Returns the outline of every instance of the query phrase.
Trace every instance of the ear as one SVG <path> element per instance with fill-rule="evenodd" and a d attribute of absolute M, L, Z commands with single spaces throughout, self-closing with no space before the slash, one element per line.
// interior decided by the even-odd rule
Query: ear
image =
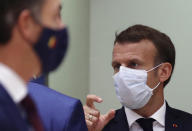
<path fill-rule="evenodd" d="M 29 10 L 26 10 L 22 11 L 18 19 L 17 23 L 19 30 L 23 36 L 22 37 L 27 41 L 31 43 L 35 43 L 37 41 L 41 28 L 40 30 L 40 25 L 37 24 L 32 17 L 30 12 Z"/>
<path fill-rule="evenodd" d="M 166 62 L 167 63 L 163 63 L 159 68 L 158 73 L 159 77 L 159 81 L 162 83 L 169 79 L 169 78 L 171 75 L 172 69 L 172 65 L 170 63 Z"/>

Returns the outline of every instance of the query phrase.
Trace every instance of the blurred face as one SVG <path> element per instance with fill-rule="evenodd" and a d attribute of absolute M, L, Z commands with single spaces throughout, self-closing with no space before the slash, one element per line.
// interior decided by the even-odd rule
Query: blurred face
<path fill-rule="evenodd" d="M 61 19 L 61 1 L 59 0 L 42 0 L 43 2 L 41 6 L 40 4 L 38 8 L 36 4 L 34 4 L 32 8 L 27 9 L 23 9 L 20 13 L 17 19 L 16 23 L 13 28 L 12 33 L 13 34 L 9 45 L 13 45 L 17 50 L 15 51 L 21 51 L 22 56 L 25 58 L 21 58 L 26 64 L 31 65 L 32 70 L 30 75 L 38 75 L 43 72 L 49 72 L 55 69 L 56 69 L 62 60 L 67 49 L 68 39 L 67 30 L 63 28 L 65 27 Z M 30 63 L 34 63 L 33 65 Z"/>
<path fill-rule="evenodd" d="M 39 20 L 37 19 L 36 18 L 37 28 L 39 24 L 41 32 L 43 28 L 44 29 L 42 33 L 43 34 L 39 34 L 40 37 L 34 48 L 34 50 L 38 57 L 41 62 L 42 68 L 41 66 L 42 72 L 43 73 L 48 73 L 52 71 L 58 67 L 62 60 L 65 54 L 67 48 L 68 40 L 67 30 L 65 29 L 64 28 L 64 24 L 62 23 L 61 16 L 60 11 L 61 13 L 61 1 L 59 0 L 45 0 L 45 3 L 43 4 Z"/>
<path fill-rule="evenodd" d="M 44 0 L 44 2 L 40 10 L 40 13 L 38 9 L 35 13 L 31 13 L 31 11 L 29 11 L 29 13 L 25 15 L 21 15 L 23 16 L 21 22 L 24 25 L 22 29 L 20 29 L 25 31 L 22 31 L 24 34 L 25 39 L 33 46 L 34 43 L 36 43 L 44 27 L 52 29 L 61 29 L 65 26 L 64 25 L 61 18 L 61 10 L 62 6 L 61 5 L 61 1 L 59 0 Z M 35 15 L 30 15 L 33 14 Z"/>
<path fill-rule="evenodd" d="M 67 47 L 67 34 L 65 29 L 64 31 L 64 24 L 62 23 L 61 14 L 60 15 L 61 9 L 61 1 L 59 0 L 43 0 L 43 3 L 39 11 L 34 9 L 31 11 L 25 10 L 20 14 L 25 18 L 23 19 L 27 19 L 24 27 L 25 33 L 25 40 L 27 37 L 27 44 L 31 44 L 32 46 L 31 50 L 32 52 L 30 53 L 34 54 L 35 58 L 41 65 L 40 67 L 41 71 L 37 73 L 37 75 L 40 73 L 48 73 L 53 70 L 56 69 L 62 60 L 66 51 Z M 22 15 L 26 13 L 26 15 Z"/>
<path fill-rule="evenodd" d="M 59 0 L 45 0 L 45 2 L 42 8 L 41 13 L 41 22 L 43 25 L 44 26 L 54 29 L 59 29 L 64 27 L 64 24 L 62 23 L 61 14 L 61 8 L 62 10 L 61 1 Z"/>
<path fill-rule="evenodd" d="M 123 66 L 134 69 L 139 69 L 148 70 L 154 67 L 154 61 L 156 54 L 156 49 L 152 43 L 151 41 L 146 40 L 142 40 L 142 41 L 135 43 L 126 43 L 122 44 L 116 43 L 113 50 L 112 66 L 114 70 L 114 73 L 116 73 L 119 71 L 119 67 L 122 66 Z M 150 72 L 148 72 L 147 85 L 151 88 L 153 88 L 158 84 L 159 80 L 159 79 L 156 72 L 157 69 Z"/>

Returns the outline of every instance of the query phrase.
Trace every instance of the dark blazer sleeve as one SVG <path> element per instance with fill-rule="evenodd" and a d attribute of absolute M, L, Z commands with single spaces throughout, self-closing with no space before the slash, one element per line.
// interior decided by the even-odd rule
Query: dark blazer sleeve
<path fill-rule="evenodd" d="M 81 102 L 79 101 L 77 101 L 74 106 L 71 116 L 67 124 L 67 126 L 66 131 L 86 131 L 88 130 L 86 126 L 85 120 L 84 113 Z"/>

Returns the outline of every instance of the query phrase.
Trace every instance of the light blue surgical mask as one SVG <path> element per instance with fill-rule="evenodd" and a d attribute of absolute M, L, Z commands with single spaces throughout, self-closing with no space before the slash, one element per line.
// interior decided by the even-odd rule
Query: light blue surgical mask
<path fill-rule="evenodd" d="M 114 80 L 115 87 L 116 91 L 116 94 L 121 104 L 126 107 L 132 109 L 139 109 L 145 106 L 148 102 L 153 94 L 153 91 L 160 85 L 160 81 L 154 88 L 150 88 L 147 84 L 147 73 L 157 68 L 163 64 L 159 64 L 159 65 L 149 70 L 148 71 L 144 70 L 133 69 L 122 66 L 120 68 L 119 72 L 117 73 L 113 76 Z"/>

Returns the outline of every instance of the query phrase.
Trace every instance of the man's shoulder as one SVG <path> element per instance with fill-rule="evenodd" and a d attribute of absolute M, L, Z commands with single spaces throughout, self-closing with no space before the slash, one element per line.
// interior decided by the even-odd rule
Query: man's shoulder
<path fill-rule="evenodd" d="M 192 114 L 178 109 L 172 107 L 168 107 L 171 109 L 169 110 L 173 110 L 171 111 L 179 115 L 184 116 L 191 116 L 192 118 Z"/>
<path fill-rule="evenodd" d="M 43 85 L 31 82 L 29 83 L 28 84 L 29 93 L 35 100 L 40 99 L 45 102 L 46 101 L 52 102 L 52 100 L 55 104 L 55 102 L 58 103 L 62 104 L 63 103 L 68 106 L 69 106 L 76 103 L 81 102 L 78 99 L 74 98 L 58 92 Z"/>
<path fill-rule="evenodd" d="M 84 127 L 86 130 L 85 122 L 83 121 L 79 121 L 79 119 L 83 120 L 84 119 L 83 112 L 82 104 L 81 104 L 80 100 L 76 99 L 60 93 L 54 90 L 49 88 L 46 86 L 35 83 L 28 83 L 29 93 L 33 99 L 36 104 L 38 111 L 43 122 L 47 131 L 52 130 L 50 129 L 59 130 L 64 130 L 68 128 L 70 126 L 74 126 L 72 127 L 79 130 L 80 129 L 84 130 Z M 74 121 L 77 120 L 78 120 L 78 122 Z"/>
<path fill-rule="evenodd" d="M 49 88 L 46 86 L 35 83 L 28 83 L 29 93 L 36 104 L 40 111 L 41 112 L 43 112 L 43 114 L 47 114 L 49 113 L 54 114 L 65 113 L 67 112 L 66 116 L 71 114 L 73 110 L 74 110 L 81 107 L 82 105 L 80 101 L 80 100 L 71 97 L 58 92 L 54 90 Z M 57 111 L 55 110 L 56 108 L 57 110 Z"/>
<path fill-rule="evenodd" d="M 166 112 L 166 117 L 165 121 L 166 129 L 169 130 L 174 130 L 175 128 L 176 127 L 178 131 L 191 131 L 192 129 L 192 114 L 188 113 L 184 111 L 173 108 L 169 106 L 168 105 L 167 103 Z"/>
<path fill-rule="evenodd" d="M 176 118 L 174 119 L 179 119 L 184 121 L 188 121 L 192 122 L 192 114 L 178 109 L 168 106 L 167 105 L 166 114 L 167 116 L 171 116 Z"/>

